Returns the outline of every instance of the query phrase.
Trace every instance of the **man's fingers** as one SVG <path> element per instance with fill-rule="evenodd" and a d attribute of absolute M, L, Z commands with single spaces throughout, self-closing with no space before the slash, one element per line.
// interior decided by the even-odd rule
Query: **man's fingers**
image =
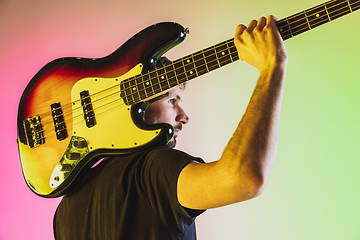
<path fill-rule="evenodd" d="M 238 42 L 242 42 L 243 41 L 241 36 L 247 28 L 245 25 L 241 24 L 239 24 L 236 29 L 235 35 L 235 39 L 234 40 Z M 240 53 L 238 50 L 238 55 L 240 60 L 243 60 L 240 55 Z M 238 47 L 237 45 L 236 47 Z"/>
<path fill-rule="evenodd" d="M 237 26 L 236 33 L 237 36 L 243 34 L 243 33 L 246 28 L 246 26 L 242 24 L 240 24 Z"/>
<path fill-rule="evenodd" d="M 269 25 L 276 26 L 276 23 L 279 19 L 273 16 L 274 15 L 269 15 L 267 18 L 267 24 Z"/>
<path fill-rule="evenodd" d="M 271 15 L 267 17 L 262 17 L 258 20 L 253 20 L 249 23 L 247 27 L 245 25 L 241 24 L 237 26 L 234 42 L 238 51 L 239 58 L 260 69 L 258 62 L 263 62 L 263 58 L 271 58 L 270 54 L 278 56 L 278 53 L 269 52 L 270 50 L 279 49 L 283 47 L 281 44 L 281 37 L 276 25 L 277 18 Z M 273 44 L 273 46 L 268 46 L 267 42 Z M 284 49 L 285 54 L 284 55 L 285 57 L 286 53 Z"/>
<path fill-rule="evenodd" d="M 258 22 L 257 26 L 255 27 L 260 31 L 262 31 L 265 26 L 267 22 L 267 19 L 265 17 L 261 17 Z"/>
<path fill-rule="evenodd" d="M 268 19 L 270 18 L 276 21 L 278 21 L 280 20 L 276 17 L 272 15 L 270 15 L 269 14 Z"/>
<path fill-rule="evenodd" d="M 257 20 L 252 20 L 249 24 L 247 28 L 247 31 L 250 33 L 253 31 L 256 26 L 257 26 L 258 22 Z"/>

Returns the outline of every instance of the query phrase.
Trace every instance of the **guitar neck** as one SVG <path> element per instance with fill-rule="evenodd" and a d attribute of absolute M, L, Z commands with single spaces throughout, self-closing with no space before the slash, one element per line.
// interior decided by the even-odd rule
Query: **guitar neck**
<path fill-rule="evenodd" d="M 346 15 L 356 10 L 360 9 L 360 0 L 332 0 L 309 9 L 286 18 L 282 19 L 277 22 L 277 26 L 282 37 L 284 41 L 285 40 L 324 24 L 332 21 L 338 18 Z"/>
<path fill-rule="evenodd" d="M 167 65 L 129 79 L 120 84 L 121 96 L 124 100 L 125 104 L 132 105 L 159 93 L 166 91 L 178 85 L 235 61 L 239 59 L 238 53 L 234 44 L 234 38 L 228 40 L 184 57 L 173 62 Z M 277 21 L 277 27 L 284 41 L 288 39 L 343 16 L 360 9 L 360 0 L 332 0 L 286 18 Z"/>

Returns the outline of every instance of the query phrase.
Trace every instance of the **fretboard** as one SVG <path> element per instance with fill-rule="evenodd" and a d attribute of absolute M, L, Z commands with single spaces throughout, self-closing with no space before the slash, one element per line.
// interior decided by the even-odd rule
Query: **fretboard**
<path fill-rule="evenodd" d="M 157 94 L 168 90 L 178 85 L 235 61 L 239 59 L 237 51 L 234 42 L 234 38 L 189 55 L 175 61 L 167 65 L 133 77 L 124 81 L 120 85 L 121 95 L 126 105 L 132 105 Z M 360 9 L 360 0 L 334 0 L 322 4 L 291 16 L 277 21 L 277 26 L 284 41 L 288 39 L 348 14 L 356 10 Z"/>

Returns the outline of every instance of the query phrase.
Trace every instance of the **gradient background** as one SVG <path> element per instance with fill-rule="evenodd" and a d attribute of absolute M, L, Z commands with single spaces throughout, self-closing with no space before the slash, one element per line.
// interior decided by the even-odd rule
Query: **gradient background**
<path fill-rule="evenodd" d="M 360 11 L 286 41 L 289 60 L 282 112 L 278 157 L 265 192 L 260 197 L 246 202 L 208 211 L 198 218 L 198 238 L 207 240 L 222 239 L 328 239 L 360 239 L 360 173 L 360 125 L 360 83 L 359 79 L 360 67 Z M 321 0 L 290 1 L 286 0 L 224 0 L 142 1 L 100 0 L 0 0 L 0 95 L 1 99 L 0 140 L 2 154 L 0 172 L 0 240 L 27 239 L 47 240 L 52 239 L 52 218 L 60 199 L 45 199 L 37 196 L 28 189 L 22 176 L 16 141 L 16 118 L 18 101 L 26 85 L 39 69 L 53 59 L 67 56 L 96 58 L 106 56 L 137 32 L 154 23 L 162 21 L 175 21 L 190 29 L 190 33 L 185 42 L 165 55 L 173 60 L 233 37 L 236 25 L 271 14 L 283 18 L 322 3 Z M 191 119 L 180 135 L 178 147 L 207 161 L 217 160 L 244 111 L 258 76 L 257 70 L 240 61 L 192 81 L 185 92 L 183 105 Z"/>

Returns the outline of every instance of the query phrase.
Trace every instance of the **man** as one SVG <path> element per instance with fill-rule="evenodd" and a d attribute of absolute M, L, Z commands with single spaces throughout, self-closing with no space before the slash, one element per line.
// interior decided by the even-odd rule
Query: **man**
<path fill-rule="evenodd" d="M 207 163 L 175 149 L 176 139 L 183 126 L 190 120 L 180 105 L 182 91 L 177 87 L 170 90 L 168 95 L 152 103 L 145 112 L 145 121 L 150 124 L 159 123 L 168 123 L 174 126 L 175 136 L 168 146 L 164 146 L 128 155 L 113 157 L 104 161 L 92 170 L 91 177 L 83 187 L 64 197 L 55 215 L 54 228 L 56 239 L 196 239 L 194 219 L 206 209 L 214 208 L 254 198 L 263 191 L 276 157 L 281 102 L 284 85 L 287 54 L 282 40 L 276 26 L 274 17 L 270 16 L 251 21 L 248 26 L 240 25 L 236 29 L 235 42 L 240 58 L 260 70 L 260 75 L 253 94 L 245 113 L 222 155 L 218 161 Z"/>

